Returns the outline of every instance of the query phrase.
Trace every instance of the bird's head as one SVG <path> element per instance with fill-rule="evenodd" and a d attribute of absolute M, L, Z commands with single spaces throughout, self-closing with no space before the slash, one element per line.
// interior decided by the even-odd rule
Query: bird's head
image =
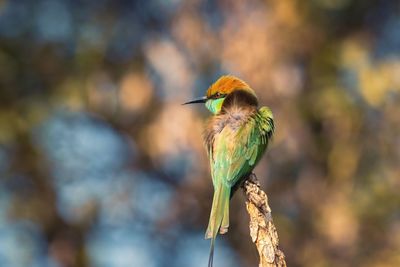
<path fill-rule="evenodd" d="M 254 91 L 250 87 L 249 85 L 242 80 L 234 76 L 230 75 L 225 75 L 227 76 L 222 76 L 214 83 L 207 89 L 206 95 L 200 98 L 185 103 L 183 104 L 205 103 L 206 107 L 214 114 L 220 113 L 223 108 L 230 104 L 242 102 L 248 104 L 257 106 L 257 97 Z"/>

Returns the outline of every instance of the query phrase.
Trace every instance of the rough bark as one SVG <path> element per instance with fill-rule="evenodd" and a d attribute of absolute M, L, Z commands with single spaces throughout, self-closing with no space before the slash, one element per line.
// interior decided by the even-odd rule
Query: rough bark
<path fill-rule="evenodd" d="M 246 206 L 250 219 L 249 227 L 250 229 L 250 235 L 253 242 L 256 246 L 260 257 L 259 267 L 282 267 L 286 266 L 285 257 L 284 253 L 279 248 L 279 240 L 276 228 L 273 222 L 271 210 L 268 204 L 268 199 L 266 194 L 260 187 L 257 177 L 252 173 L 242 187 L 247 199 L 246 202 Z"/>

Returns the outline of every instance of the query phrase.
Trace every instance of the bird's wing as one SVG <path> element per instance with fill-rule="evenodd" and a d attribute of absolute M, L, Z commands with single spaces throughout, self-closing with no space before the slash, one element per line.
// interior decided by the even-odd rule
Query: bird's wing
<path fill-rule="evenodd" d="M 230 125 L 225 126 L 221 132 L 215 136 L 211 153 L 211 166 L 214 186 L 222 182 L 232 187 L 245 175 L 252 171 L 255 165 L 261 157 L 266 148 L 274 130 L 273 116 L 271 110 L 266 107 L 262 107 L 251 118 L 236 129 L 228 126 Z"/>

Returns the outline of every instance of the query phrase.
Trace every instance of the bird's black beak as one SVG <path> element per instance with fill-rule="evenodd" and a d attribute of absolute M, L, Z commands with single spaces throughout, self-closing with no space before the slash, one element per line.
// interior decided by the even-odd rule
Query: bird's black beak
<path fill-rule="evenodd" d="M 194 99 L 194 100 L 181 104 L 184 105 L 190 104 L 201 103 L 205 103 L 207 101 L 207 97 L 205 96 L 202 97 L 197 99 Z"/>

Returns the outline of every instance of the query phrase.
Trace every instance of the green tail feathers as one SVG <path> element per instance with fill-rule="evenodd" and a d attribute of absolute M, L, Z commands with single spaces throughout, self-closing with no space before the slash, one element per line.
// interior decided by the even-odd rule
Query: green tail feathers
<path fill-rule="evenodd" d="M 211 243 L 209 261 L 208 266 L 212 267 L 213 262 L 214 248 L 215 239 L 218 233 L 223 234 L 228 231 L 229 223 L 229 205 L 231 188 L 228 186 L 223 184 L 216 187 L 214 193 L 211 212 L 208 226 L 205 237 L 207 239 L 211 238 Z"/>

